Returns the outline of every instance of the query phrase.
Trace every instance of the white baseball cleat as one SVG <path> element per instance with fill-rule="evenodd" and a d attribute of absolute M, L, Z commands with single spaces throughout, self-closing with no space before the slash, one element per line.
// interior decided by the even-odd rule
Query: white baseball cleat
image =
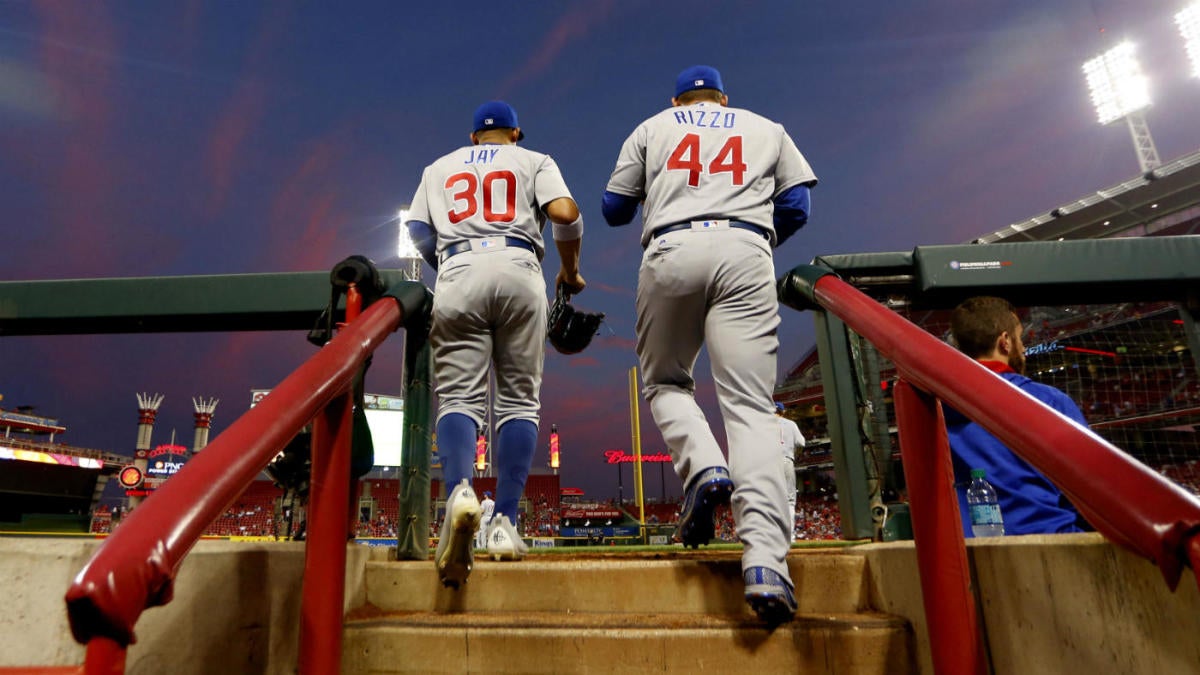
<path fill-rule="evenodd" d="M 488 530 L 487 539 L 487 554 L 496 561 L 503 560 L 521 560 L 527 553 L 528 547 L 506 515 L 498 515 L 493 518 Z"/>
<path fill-rule="evenodd" d="M 458 588 L 466 582 L 473 566 L 473 546 L 475 533 L 479 527 L 482 515 L 481 506 L 473 490 L 465 479 L 454 488 L 447 500 L 446 513 L 435 555 L 435 562 L 440 580 L 444 586 Z"/>

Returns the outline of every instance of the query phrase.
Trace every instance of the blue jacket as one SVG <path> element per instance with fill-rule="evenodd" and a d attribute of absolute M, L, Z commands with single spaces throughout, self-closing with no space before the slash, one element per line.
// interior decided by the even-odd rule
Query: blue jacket
<path fill-rule="evenodd" d="M 945 406 L 945 415 L 961 517 L 965 535 L 972 537 L 966 494 L 971 468 L 985 469 L 987 480 L 997 491 L 1006 534 L 1060 533 L 1082 531 L 1076 523 L 1078 514 L 1059 489 L 1037 470 L 1006 447 L 996 437 L 952 408 Z M 1015 386 L 1086 428 L 1087 424 L 1082 412 L 1069 396 L 1053 387 L 1035 382 L 1000 363 L 980 362 Z"/>

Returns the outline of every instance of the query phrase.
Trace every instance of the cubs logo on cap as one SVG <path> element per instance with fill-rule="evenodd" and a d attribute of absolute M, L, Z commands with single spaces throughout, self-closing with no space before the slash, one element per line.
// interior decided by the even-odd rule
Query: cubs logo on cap
<path fill-rule="evenodd" d="M 698 89 L 714 89 L 724 93 L 724 89 L 720 73 L 714 67 L 703 65 L 697 65 L 688 68 L 681 72 L 677 78 L 676 83 L 675 96 L 677 97 L 686 92 Z"/>
<path fill-rule="evenodd" d="M 516 128 L 520 127 L 515 109 L 507 103 L 498 100 L 487 102 L 478 107 L 474 115 L 473 131 L 478 132 L 498 128 Z M 525 135 L 522 131 L 519 135 L 518 140 L 524 139 Z"/>

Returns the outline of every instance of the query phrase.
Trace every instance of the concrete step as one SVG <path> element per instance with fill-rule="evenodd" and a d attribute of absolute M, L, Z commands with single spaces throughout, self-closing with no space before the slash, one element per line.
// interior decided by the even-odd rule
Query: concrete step
<path fill-rule="evenodd" d="M 370 561 L 365 567 L 366 603 L 349 613 L 344 629 L 343 673 L 494 673 L 765 672 L 863 674 L 916 673 L 913 631 L 905 619 L 871 611 L 866 557 L 842 550 L 794 550 L 787 558 L 800 609 L 794 621 L 769 630 L 744 603 L 739 550 L 680 551 L 676 553 L 562 554 L 532 555 L 520 562 L 496 562 L 479 557 L 467 585 L 458 590 L 441 587 L 431 561 Z"/>
<path fill-rule="evenodd" d="M 468 582 L 460 591 L 440 586 L 432 561 L 370 561 L 366 568 L 366 603 L 384 612 L 488 612 L 499 611 L 654 614 L 658 613 L 750 616 L 742 595 L 740 551 L 681 551 L 678 555 L 586 557 L 555 555 L 532 555 L 521 561 L 497 562 L 478 557 Z M 826 550 L 806 551 L 795 549 L 787 560 L 796 591 L 800 614 L 853 614 L 870 608 L 865 558 L 856 554 Z"/>
<path fill-rule="evenodd" d="M 902 675 L 916 672 L 911 628 L 903 619 L 876 613 L 798 615 L 794 621 L 769 630 L 753 618 L 697 614 L 586 613 L 548 612 L 413 612 L 394 614 L 359 612 L 346 619 L 342 668 L 343 675 L 402 673 L 632 673 L 655 672 L 875 674 Z"/>

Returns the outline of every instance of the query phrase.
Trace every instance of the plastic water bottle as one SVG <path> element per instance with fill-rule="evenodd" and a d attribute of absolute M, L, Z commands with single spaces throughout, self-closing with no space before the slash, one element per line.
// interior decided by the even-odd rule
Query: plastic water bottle
<path fill-rule="evenodd" d="M 1004 536 L 1003 520 L 996 490 L 985 478 L 985 471 L 981 469 L 971 469 L 971 476 L 972 480 L 966 492 L 973 533 L 975 537 Z"/>

